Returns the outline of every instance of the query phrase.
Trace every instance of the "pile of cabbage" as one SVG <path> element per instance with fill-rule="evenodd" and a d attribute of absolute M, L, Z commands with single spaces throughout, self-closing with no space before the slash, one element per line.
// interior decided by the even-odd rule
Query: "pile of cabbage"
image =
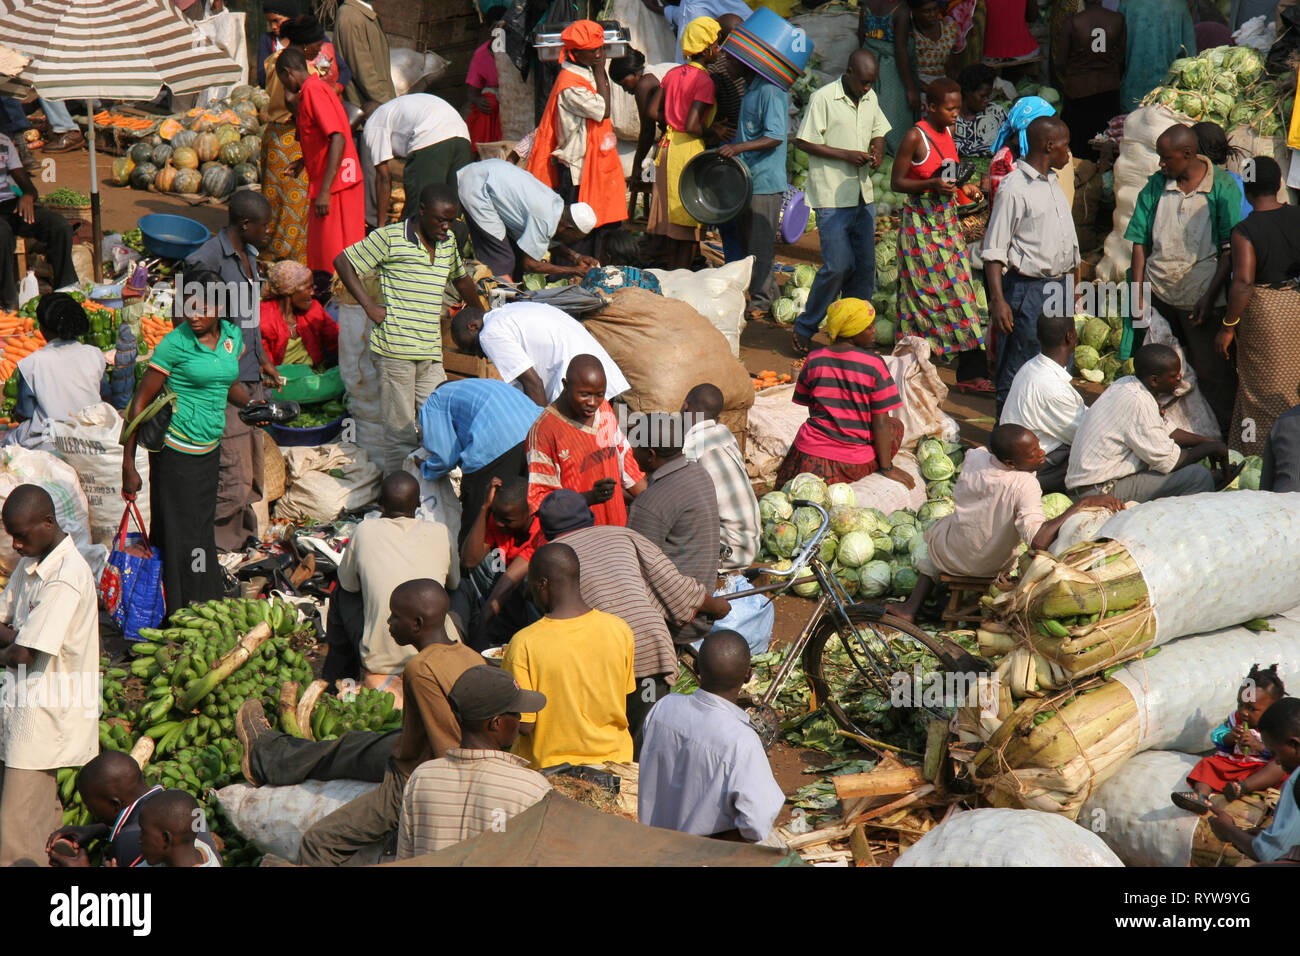
<path fill-rule="evenodd" d="M 818 553 L 850 596 L 865 599 L 909 596 L 917 581 L 916 560 L 927 552 L 923 532 L 936 522 L 954 511 L 952 491 L 963 461 L 963 446 L 925 438 L 918 447 L 922 474 L 926 482 L 928 499 L 918 510 L 902 509 L 888 515 L 873 507 L 858 507 L 852 486 L 845 483 L 829 484 L 812 473 L 803 473 L 758 500 L 763 526 L 760 558 L 779 570 L 790 567 L 790 559 L 819 529 L 822 517 L 814 508 L 794 508 L 794 500 L 814 501 L 830 513 L 830 526 Z M 818 597 L 821 587 L 807 568 L 791 589 L 801 597 Z"/>
<path fill-rule="evenodd" d="M 1263 136 L 1283 136 L 1289 120 L 1289 108 L 1294 98 L 1280 94 L 1274 82 L 1264 73 L 1264 58 L 1257 50 L 1242 46 L 1223 46 L 1207 50 L 1194 57 L 1179 58 L 1172 63 L 1164 85 L 1153 90 L 1143 99 L 1143 105 L 1158 103 L 1195 121 L 1207 120 L 1215 122 L 1226 131 L 1247 126 Z"/>
<path fill-rule="evenodd" d="M 793 325 L 804 310 L 817 270 L 816 266 L 808 264 L 795 265 L 793 277 L 783 286 L 781 296 L 773 301 L 770 312 L 774 320 L 783 325 Z M 873 326 L 876 346 L 891 349 L 895 342 L 896 328 L 892 317 L 894 305 L 892 297 L 877 296 L 873 304 L 878 312 Z M 825 328 L 825 321 L 823 317 L 820 328 Z"/>
<path fill-rule="evenodd" d="M 1244 456 L 1236 450 L 1229 450 L 1228 455 L 1230 465 L 1244 464 L 1244 468 L 1233 481 L 1225 487 L 1223 491 L 1246 490 L 1259 490 L 1259 485 L 1262 468 L 1262 458 L 1258 456 Z M 1212 465 L 1210 459 L 1203 459 L 1202 464 L 1208 468 Z"/>
<path fill-rule="evenodd" d="M 1123 334 L 1123 320 L 1117 313 L 1103 318 L 1080 313 L 1073 316 L 1080 340 L 1074 351 L 1074 370 L 1077 375 L 1090 382 L 1109 385 L 1117 378 L 1133 374 L 1133 359 L 1120 360 L 1118 353 Z"/>

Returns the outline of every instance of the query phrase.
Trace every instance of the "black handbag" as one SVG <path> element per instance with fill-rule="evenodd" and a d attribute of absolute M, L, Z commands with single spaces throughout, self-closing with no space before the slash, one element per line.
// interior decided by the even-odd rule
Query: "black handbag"
<path fill-rule="evenodd" d="M 124 446 L 132 433 L 137 435 L 137 445 L 151 452 L 160 452 L 163 448 L 177 402 L 177 395 L 165 385 L 153 401 L 122 429 L 119 441 Z"/>

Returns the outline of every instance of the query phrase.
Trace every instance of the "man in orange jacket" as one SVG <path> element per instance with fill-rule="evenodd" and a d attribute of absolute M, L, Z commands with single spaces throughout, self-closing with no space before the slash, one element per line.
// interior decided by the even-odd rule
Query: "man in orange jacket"
<path fill-rule="evenodd" d="M 605 65 L 604 28 L 592 20 L 580 20 L 568 26 L 561 35 L 564 45 L 561 68 L 546 105 L 529 158 L 528 169 L 538 179 L 555 189 L 567 203 L 586 202 L 596 213 L 597 228 L 626 219 L 626 196 L 625 179 L 610 118 L 610 87 Z M 595 230 L 583 242 L 589 246 L 577 250 L 585 253 L 595 250 Z"/>

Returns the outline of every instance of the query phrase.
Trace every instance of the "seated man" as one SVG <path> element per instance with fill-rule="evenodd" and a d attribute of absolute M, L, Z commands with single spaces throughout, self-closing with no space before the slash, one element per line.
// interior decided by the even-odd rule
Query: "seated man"
<path fill-rule="evenodd" d="M 443 756 L 423 763 L 412 773 L 403 794 L 396 856 L 400 859 L 432 853 L 490 830 L 500 830 L 504 821 L 523 812 L 541 800 L 552 788 L 546 778 L 528 767 L 525 759 L 508 752 L 519 736 L 521 714 L 540 712 L 547 702 L 543 694 L 520 688 L 508 673 L 494 666 L 480 665 L 464 671 L 447 696 L 462 728 L 459 746 L 448 749 Z"/>
<path fill-rule="evenodd" d="M 606 375 L 600 361 L 595 355 L 579 354 L 570 361 L 559 395 L 543 412 L 528 434 L 529 509 L 535 512 L 547 495 L 561 487 L 579 492 L 593 512 L 597 524 L 625 525 L 627 518 L 623 489 L 633 499 L 643 491 L 647 484 L 606 397 Z"/>
<path fill-rule="evenodd" d="M 1277 418 L 1269 434 L 1265 449 L 1261 471 L 1260 489 L 1279 493 L 1290 492 L 1300 492 L 1300 406 L 1295 406 Z"/>
<path fill-rule="evenodd" d="M 1216 487 L 1226 486 L 1240 469 L 1228 475 L 1227 449 L 1223 442 L 1170 427 L 1162 416 L 1158 397 L 1172 396 L 1181 381 L 1181 362 L 1172 347 L 1148 343 L 1134 355 L 1134 374 L 1115 381 L 1092 405 L 1075 435 L 1065 481 L 1071 495 L 1108 494 L 1126 501 L 1144 502 L 1158 498 L 1214 491 L 1216 486 L 1215 474 L 1197 463 L 1209 457 L 1225 472 Z"/>
<path fill-rule="evenodd" d="M 461 741 L 461 728 L 448 701 L 448 693 L 465 671 L 484 664 L 480 654 L 450 638 L 444 627 L 450 599 L 441 584 L 425 579 L 403 582 L 392 591 L 388 624 L 394 643 L 417 651 L 403 670 L 405 697 L 401 733 L 349 732 L 329 741 L 309 741 L 272 730 L 259 699 L 244 702 L 236 718 L 236 733 L 244 751 L 241 768 L 251 785 L 287 786 L 307 780 L 358 779 L 379 782 L 379 786 L 314 823 L 303 836 L 298 861 L 304 865 L 341 866 L 360 849 L 392 835 L 398 828 L 404 785 L 414 769 L 427 760 L 442 756 Z"/>
<path fill-rule="evenodd" d="M 486 357 L 492 362 L 503 380 L 521 390 L 539 406 L 545 406 L 559 397 L 569 364 L 575 356 L 582 354 L 596 356 L 605 372 L 604 398 L 612 400 L 630 387 L 617 365 L 595 338 L 578 321 L 554 306 L 531 302 L 512 302 L 486 313 L 477 308 L 465 307 L 453 319 L 451 329 L 457 348 L 468 354 Z"/>
<path fill-rule="evenodd" d="M 582 600 L 591 607 L 619 617 L 631 628 L 635 642 L 636 691 L 627 696 L 627 713 L 630 732 L 636 740 L 643 718 L 655 701 L 666 695 L 680 670 L 668 624 L 681 625 L 700 615 L 719 619 L 729 613 L 730 605 L 726 598 L 711 596 L 707 588 L 679 572 L 665 555 L 644 536 L 625 527 L 612 525 L 596 526 L 591 509 L 580 494 L 563 488 L 548 495 L 537 512 L 547 541 L 561 541 L 576 552 L 581 568 L 580 589 Z"/>
<path fill-rule="evenodd" d="M 1239 827 L 1223 807 L 1211 808 L 1210 828 L 1216 836 L 1230 843 L 1243 854 L 1253 860 L 1269 862 L 1285 857 L 1296 859 L 1295 849 L 1300 845 L 1300 798 L 1296 797 L 1297 769 L 1300 765 L 1300 698 L 1284 697 L 1271 705 L 1261 718 L 1258 729 L 1266 749 L 1273 753 L 1282 769 L 1289 775 L 1282 787 L 1272 823 L 1260 832 L 1248 832 Z"/>
<path fill-rule="evenodd" d="M 766 839 L 785 801 L 784 793 L 775 780 L 762 745 L 745 712 L 736 704 L 742 689 L 752 675 L 749 646 L 737 632 L 724 630 L 711 633 L 701 643 L 697 664 L 701 686 L 692 695 L 670 694 L 652 708 L 645 723 L 638 789 L 638 820 L 644 824 L 704 836 L 740 838 L 754 843 Z"/>
<path fill-rule="evenodd" d="M 647 487 L 629 509 L 627 527 L 645 536 L 669 558 L 681 573 L 695 579 L 711 593 L 717 589 L 720 529 L 713 481 L 700 463 L 689 461 L 682 452 L 684 437 L 681 417 L 656 413 L 642 417 L 630 430 L 646 429 L 645 443 L 638 442 L 633 455 L 647 475 Z M 691 643 L 702 638 L 708 629 L 707 625 L 693 621 L 673 633 L 676 643 Z"/>
<path fill-rule="evenodd" d="M 462 473 L 460 490 L 461 514 L 467 518 L 480 512 L 491 480 L 527 475 L 526 440 L 529 430 L 540 415 L 538 406 L 517 390 L 496 379 L 469 378 L 442 383 L 425 402 L 419 415 L 423 446 L 430 455 L 420 466 L 426 480 L 435 481 L 459 466 Z M 463 519 L 457 547 L 463 547 L 469 528 L 469 521 Z"/>
<path fill-rule="evenodd" d="M 590 269 L 599 267 L 599 262 L 563 245 L 580 241 L 596 226 L 596 212 L 586 203 L 565 204 L 559 195 L 523 168 L 500 159 L 487 159 L 464 166 L 457 174 L 461 204 L 473 244 L 475 258 L 490 269 L 495 276 L 522 283 L 525 272 L 553 276 L 584 276 Z M 545 261 L 549 251 L 553 258 L 569 259 L 571 266 Z"/>
<path fill-rule="evenodd" d="M 536 619 L 536 613 L 528 606 L 525 593 L 519 586 L 525 580 L 531 555 L 545 542 L 539 521 L 528 506 L 529 483 L 523 478 L 493 479 L 486 498 L 466 536 L 461 553 L 461 562 L 468 571 L 456 593 L 453 604 L 465 625 L 467 643 L 478 650 L 506 644 L 514 633 Z"/>
<path fill-rule="evenodd" d="M 322 675 L 327 680 L 360 676 L 360 667 L 373 674 L 398 675 L 415 652 L 398 647 L 390 637 L 387 623 L 389 598 L 396 584 L 416 578 L 430 578 L 454 591 L 459 582 L 459 565 L 454 556 L 447 528 L 438 522 L 415 518 L 420 503 L 419 482 L 407 472 L 394 472 L 384 480 L 379 494 L 383 516 L 360 521 L 342 556 L 337 575 L 339 587 L 330 603 L 326 640 L 330 647 Z"/>
<path fill-rule="evenodd" d="M 701 384 L 690 390 L 680 410 L 690 426 L 686 433 L 683 454 L 689 461 L 699 461 L 713 480 L 721 531 L 721 569 L 726 571 L 742 569 L 751 565 L 758 554 L 762 524 L 758 502 L 748 475 L 743 455 L 731 430 L 718 422 L 724 399 L 721 390 L 713 384 Z"/>
<path fill-rule="evenodd" d="M 1018 544 L 1023 542 L 1032 550 L 1048 549 L 1064 521 L 1082 507 L 1107 507 L 1113 512 L 1123 509 L 1123 502 L 1106 495 L 1086 496 L 1053 521 L 1046 520 L 1042 509 L 1041 494 L 1035 475 L 1046 457 L 1033 433 L 1021 425 L 1003 424 L 993 429 L 988 448 L 975 448 L 966 455 L 963 469 L 953 491 L 954 512 L 935 523 L 924 534 L 929 556 L 917 559 L 918 582 L 908 600 L 894 613 L 913 622 L 939 574 L 978 578 L 995 576 L 1010 560 Z"/>
<path fill-rule="evenodd" d="M 54 269 L 53 286 L 57 289 L 78 287 L 79 281 L 72 259 L 73 235 L 71 224 L 66 218 L 38 203 L 38 191 L 23 165 L 18 149 L 7 135 L 0 134 L 0 309 L 13 311 L 19 307 L 19 293 L 18 284 L 22 277 L 16 274 L 16 237 L 32 238 L 46 245 L 46 257 Z"/>
<path fill-rule="evenodd" d="M 548 705 L 541 713 L 525 711 L 514 752 L 536 769 L 565 764 L 599 766 L 608 761 L 625 762 L 633 760 L 633 743 L 628 727 L 626 700 L 635 690 L 633 632 L 623 620 L 588 606 L 581 596 L 579 559 L 572 548 L 558 542 L 540 547 L 529 563 L 528 581 L 531 598 L 544 614 L 542 619 L 515 634 L 505 652 L 501 668 L 523 688 L 543 694 Z"/>
<path fill-rule="evenodd" d="M 148 801 L 165 792 L 161 785 L 150 786 L 145 782 L 141 767 L 129 754 L 116 751 L 105 751 L 84 765 L 77 777 L 76 786 L 83 803 L 98 822 L 85 826 L 64 826 L 50 834 L 46 847 L 50 865 L 56 867 L 89 867 L 87 849 L 94 840 L 111 840 L 112 853 L 106 858 L 119 867 L 137 867 L 144 862 L 141 844 L 141 811 Z M 195 834 L 215 855 L 216 847 L 209 829 Z M 71 856 L 52 849 L 56 839 L 72 844 L 75 851 Z"/>
<path fill-rule="evenodd" d="M 1079 339 L 1072 316 L 1043 315 L 1038 321 L 1036 330 L 1041 352 L 1022 365 L 1012 381 L 999 422 L 1022 425 L 1034 433 L 1045 456 L 1037 476 L 1042 493 L 1063 492 L 1072 443 L 1086 410 L 1082 397 L 1073 385 L 1067 367 Z"/>

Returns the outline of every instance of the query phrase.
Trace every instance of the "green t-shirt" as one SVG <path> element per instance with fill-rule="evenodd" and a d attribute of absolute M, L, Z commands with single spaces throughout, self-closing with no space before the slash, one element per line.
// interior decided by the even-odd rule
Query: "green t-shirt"
<path fill-rule="evenodd" d="M 217 447 L 225 430 L 227 397 L 230 386 L 238 380 L 240 356 L 244 348 L 242 334 L 234 324 L 222 319 L 216 349 L 210 349 L 200 343 L 187 323 L 177 327 L 159 342 L 150 360 L 150 366 L 167 376 L 169 386 L 178 398 L 166 441 L 168 447 L 187 454 L 205 454 Z"/>

